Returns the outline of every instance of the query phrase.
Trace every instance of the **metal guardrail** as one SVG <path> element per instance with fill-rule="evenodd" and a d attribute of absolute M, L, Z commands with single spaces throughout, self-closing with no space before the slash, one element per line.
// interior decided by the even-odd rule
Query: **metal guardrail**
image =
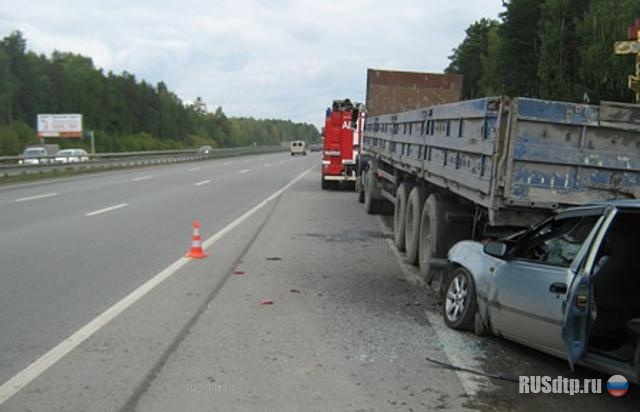
<path fill-rule="evenodd" d="M 74 156 L 70 156 L 67 162 L 55 162 L 55 156 L 38 156 L 39 164 L 19 164 L 25 158 L 21 156 L 10 156 L 0 157 L 0 179 L 11 176 L 49 173 L 57 171 L 124 168 L 160 164 L 185 162 L 236 156 L 287 151 L 288 149 L 281 146 L 251 146 L 247 147 L 227 148 L 213 148 L 210 154 L 201 154 L 197 149 L 187 150 L 132 152 L 89 154 L 87 161 L 75 161 Z"/>

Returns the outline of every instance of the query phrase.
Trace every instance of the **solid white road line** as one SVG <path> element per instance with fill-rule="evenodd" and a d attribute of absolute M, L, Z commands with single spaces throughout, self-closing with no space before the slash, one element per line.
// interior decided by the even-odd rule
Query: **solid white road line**
<path fill-rule="evenodd" d="M 201 170 L 201 168 L 197 167 L 192 168 L 188 169 L 189 172 L 193 172 Z"/>
<path fill-rule="evenodd" d="M 137 177 L 130 180 L 134 181 L 141 181 L 151 179 L 152 177 L 151 175 L 146 175 L 148 176 Z"/>
<path fill-rule="evenodd" d="M 271 163 L 268 163 L 263 166 L 265 167 L 270 167 L 271 165 Z"/>
<path fill-rule="evenodd" d="M 231 164 L 231 162 L 227 162 L 223 163 L 223 166 L 227 166 Z"/>
<path fill-rule="evenodd" d="M 60 193 L 51 192 L 53 193 L 48 193 L 40 195 L 38 195 L 27 197 L 16 199 L 15 202 L 21 202 L 33 200 L 46 198 L 58 195 Z"/>
<path fill-rule="evenodd" d="M 85 215 L 88 216 L 93 216 L 111 211 L 122 208 L 128 206 L 128 204 L 127 203 L 123 203 L 117 205 L 98 210 L 86 213 Z"/>
<path fill-rule="evenodd" d="M 9 380 L 0 386 L 0 406 L 15 394 L 30 383 L 87 339 L 165 280 L 170 277 L 191 259 L 182 257 L 154 276 L 145 283 L 88 323 Z M 246 220 L 280 195 L 317 166 L 313 166 L 302 173 L 280 189 L 230 223 L 218 232 L 203 242 L 202 246 L 206 249 Z"/>
<path fill-rule="evenodd" d="M 452 364 L 459 365 L 472 369 L 483 370 L 482 366 L 469 350 L 469 345 L 468 338 L 461 334 L 448 328 L 439 314 L 426 310 L 425 313 L 432 328 L 435 332 L 447 357 Z M 470 396 L 474 396 L 482 390 L 487 390 L 494 387 L 487 377 L 472 374 L 468 372 L 460 371 L 455 372 L 466 393 Z M 386 240 L 406 279 L 416 283 L 420 283 L 427 288 L 417 270 L 414 274 L 406 265 L 400 253 L 397 249 L 392 239 L 386 239 Z M 381 217 L 378 215 L 378 223 L 383 234 L 394 234 L 387 229 Z"/>
<path fill-rule="evenodd" d="M 426 310 L 425 313 L 433 330 L 442 344 L 442 348 L 451 364 L 463 366 L 470 369 L 483 370 L 481 363 L 473 356 L 473 349 L 469 349 L 474 345 L 470 345 L 469 338 L 463 334 L 448 328 L 442 319 L 442 315 Z M 489 378 L 462 371 L 456 371 L 457 376 L 465 391 L 470 396 L 476 396 L 479 392 L 490 390 L 493 386 Z"/>
<path fill-rule="evenodd" d="M 251 169 L 244 169 L 240 171 L 239 174 L 241 174 L 249 172 Z"/>
<path fill-rule="evenodd" d="M 200 186 L 211 182 L 211 180 L 203 180 L 205 181 L 201 181 L 194 184 L 196 186 Z"/>

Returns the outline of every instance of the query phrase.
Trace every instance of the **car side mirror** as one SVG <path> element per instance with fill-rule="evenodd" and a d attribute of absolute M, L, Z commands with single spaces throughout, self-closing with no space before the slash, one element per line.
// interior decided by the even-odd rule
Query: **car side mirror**
<path fill-rule="evenodd" d="M 507 251 L 507 246 L 504 242 L 488 241 L 483 247 L 483 252 L 493 257 L 502 258 L 506 255 Z"/>

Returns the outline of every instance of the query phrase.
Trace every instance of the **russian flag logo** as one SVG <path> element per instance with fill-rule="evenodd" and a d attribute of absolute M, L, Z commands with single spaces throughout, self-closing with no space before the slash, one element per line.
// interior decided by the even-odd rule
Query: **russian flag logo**
<path fill-rule="evenodd" d="M 628 382 L 626 378 L 620 375 L 613 375 L 607 382 L 607 389 L 610 394 L 615 397 L 620 397 L 627 393 L 629 386 Z"/>

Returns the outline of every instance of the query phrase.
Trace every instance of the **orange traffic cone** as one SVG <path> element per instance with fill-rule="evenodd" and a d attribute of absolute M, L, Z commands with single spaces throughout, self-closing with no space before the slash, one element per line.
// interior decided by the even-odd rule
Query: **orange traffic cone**
<path fill-rule="evenodd" d="M 186 256 L 187 257 L 199 259 L 204 258 L 208 256 L 202 249 L 200 233 L 200 222 L 197 220 L 193 220 L 193 231 L 191 248 L 189 252 Z"/>

